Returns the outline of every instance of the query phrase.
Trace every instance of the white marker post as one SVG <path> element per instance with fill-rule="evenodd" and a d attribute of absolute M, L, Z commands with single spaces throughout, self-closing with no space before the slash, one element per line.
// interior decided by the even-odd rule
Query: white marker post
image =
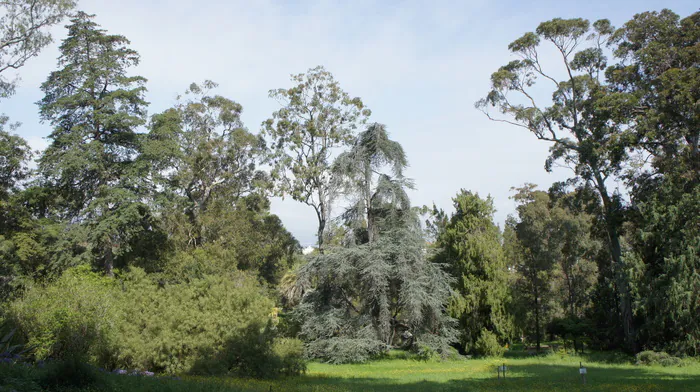
<path fill-rule="evenodd" d="M 504 363 L 502 366 L 498 366 L 497 369 L 498 374 L 498 378 L 499 380 L 502 372 L 504 380 L 506 377 L 506 372 L 507 368 Z"/>
<path fill-rule="evenodd" d="M 582 382 L 584 386 L 586 383 L 586 378 L 587 370 L 584 366 L 583 368 L 581 361 L 580 364 L 579 372 L 582 378 Z"/>

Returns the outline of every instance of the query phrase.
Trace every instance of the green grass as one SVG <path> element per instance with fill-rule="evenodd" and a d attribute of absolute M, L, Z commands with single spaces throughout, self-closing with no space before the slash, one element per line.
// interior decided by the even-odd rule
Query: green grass
<path fill-rule="evenodd" d="M 447 361 L 422 361 L 407 359 L 388 359 L 365 364 L 347 365 L 334 365 L 311 363 L 307 375 L 272 381 L 266 381 L 226 378 L 186 377 L 181 380 L 158 379 L 139 377 L 105 375 L 101 377 L 100 384 L 88 391 L 220 392 L 270 392 L 288 392 L 315 391 L 319 392 L 420 391 L 565 391 L 612 391 L 616 392 L 651 391 L 700 391 L 700 362 L 688 361 L 684 367 L 637 366 L 630 363 L 619 363 L 619 356 L 588 355 L 574 356 L 553 354 L 543 357 L 509 357 L 501 359 L 479 359 Z M 505 362 L 509 369 L 506 380 L 498 380 L 496 376 L 496 366 Z M 580 360 L 588 369 L 587 386 L 582 385 L 578 370 Z"/>

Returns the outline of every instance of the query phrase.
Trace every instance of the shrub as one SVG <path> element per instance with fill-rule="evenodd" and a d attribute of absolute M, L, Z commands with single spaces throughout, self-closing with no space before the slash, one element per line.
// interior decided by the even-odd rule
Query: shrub
<path fill-rule="evenodd" d="M 250 325 L 238 335 L 228 340 L 223 349 L 217 352 L 212 352 L 193 366 L 193 373 L 208 375 L 233 375 L 242 377 L 265 378 L 273 378 L 283 375 L 291 376 L 300 374 L 306 370 L 306 365 L 303 359 L 303 347 L 300 341 L 296 339 L 276 339 L 271 323 L 262 328 L 258 325 Z"/>
<path fill-rule="evenodd" d="M 278 338 L 273 343 L 273 353 L 281 360 L 280 373 L 286 376 L 298 375 L 306 372 L 307 367 L 304 355 L 304 347 L 301 340 L 293 338 Z"/>
<path fill-rule="evenodd" d="M 480 335 L 475 344 L 475 352 L 479 355 L 490 357 L 502 357 L 507 349 L 500 345 L 496 336 L 494 333 L 485 329 L 482 329 Z"/>
<path fill-rule="evenodd" d="M 680 366 L 682 362 L 680 358 L 671 355 L 665 352 L 645 351 L 636 354 L 636 365 L 659 365 L 667 367 L 668 366 Z"/>
<path fill-rule="evenodd" d="M 254 276 L 238 272 L 229 275 L 209 276 L 177 284 L 161 284 L 154 277 L 137 268 L 117 279 L 105 278 L 91 272 L 88 267 L 79 267 L 68 271 L 55 282 L 46 286 L 30 288 L 24 297 L 12 303 L 8 315 L 32 347 L 31 355 L 37 360 L 48 358 L 61 359 L 78 358 L 107 369 L 121 368 L 162 372 L 171 374 L 188 372 L 200 358 L 224 350 L 228 341 L 238 336 L 251 325 L 264 325 L 271 319 L 274 303 Z"/>
<path fill-rule="evenodd" d="M 114 321 L 112 292 L 115 282 L 90 272 L 89 267 L 79 267 L 68 271 L 53 284 L 28 290 L 24 296 L 10 305 L 9 316 L 32 349 L 31 353 L 36 360 L 42 360 L 50 357 L 58 359 L 68 359 L 79 358 L 83 360 L 96 357 L 107 347 L 109 330 Z"/>
<path fill-rule="evenodd" d="M 83 388 L 88 387 L 97 383 L 98 379 L 97 370 L 84 362 L 79 357 L 75 357 L 51 363 L 39 379 L 39 384 L 46 390 L 62 390 L 70 388 Z"/>
<path fill-rule="evenodd" d="M 20 391 L 25 392 L 42 392 L 42 388 L 37 384 L 34 375 L 32 374 L 34 369 L 26 366 L 20 366 L 10 363 L 0 361 L 0 392 Z"/>

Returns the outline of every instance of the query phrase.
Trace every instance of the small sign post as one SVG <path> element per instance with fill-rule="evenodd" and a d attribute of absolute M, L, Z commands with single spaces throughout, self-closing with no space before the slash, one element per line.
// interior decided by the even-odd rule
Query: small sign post
<path fill-rule="evenodd" d="M 582 381 L 583 385 L 586 385 L 586 378 L 587 370 L 584 366 L 583 368 L 581 361 L 580 364 L 579 372 L 582 378 Z"/>
<path fill-rule="evenodd" d="M 503 379 L 507 378 L 506 377 L 506 372 L 507 368 L 504 363 L 502 366 L 498 366 L 497 369 L 498 375 L 498 379 L 502 378 L 501 377 L 501 373 L 503 375 Z"/>

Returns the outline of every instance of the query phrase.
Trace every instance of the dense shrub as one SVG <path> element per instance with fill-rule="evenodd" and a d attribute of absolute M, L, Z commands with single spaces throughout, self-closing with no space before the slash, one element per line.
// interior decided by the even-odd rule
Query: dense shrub
<path fill-rule="evenodd" d="M 636 365 L 650 365 L 673 366 L 680 366 L 682 362 L 680 358 L 671 355 L 665 352 L 645 351 L 636 354 Z"/>
<path fill-rule="evenodd" d="M 482 329 L 480 335 L 475 344 L 475 352 L 479 355 L 490 357 L 502 357 L 507 349 L 500 345 L 496 336 L 494 333 L 485 329 Z"/>
<path fill-rule="evenodd" d="M 137 369 L 148 369 L 159 372 L 172 373 L 188 372 L 202 355 L 223 350 L 226 342 L 251 325 L 265 325 L 270 318 L 274 304 L 268 297 L 255 278 L 244 273 L 235 273 L 228 276 L 209 276 L 186 283 L 160 286 L 152 281 L 143 271 L 136 270 L 127 277 L 123 299 L 120 303 L 120 322 L 117 327 L 119 339 L 116 362 L 123 367 Z"/>
<path fill-rule="evenodd" d="M 271 323 L 264 327 L 256 324 L 252 324 L 237 335 L 229 339 L 221 350 L 211 353 L 194 365 L 193 372 L 198 374 L 213 375 L 234 375 L 243 377 L 266 378 L 273 378 L 283 375 L 298 375 L 306 371 L 306 366 L 303 356 L 303 345 L 298 339 L 276 339 Z"/>
<path fill-rule="evenodd" d="M 97 370 L 84 362 L 78 357 L 74 357 L 50 363 L 45 371 L 38 380 L 39 385 L 45 390 L 51 391 L 58 390 L 64 390 L 70 388 L 84 388 L 96 384 L 98 380 Z"/>
<path fill-rule="evenodd" d="M 109 339 L 112 326 L 115 322 L 115 297 L 116 285 L 114 281 L 90 272 L 89 267 L 79 267 L 67 271 L 63 276 L 54 283 L 45 287 L 36 287 L 28 290 L 24 296 L 10 305 L 8 317 L 16 324 L 19 332 L 26 338 L 28 346 L 33 348 L 31 353 L 36 361 L 48 358 L 63 359 L 80 357 L 81 360 L 99 358 L 109 346 Z"/>
<path fill-rule="evenodd" d="M 9 316 L 32 347 L 33 359 L 69 359 L 81 354 L 81 359 L 107 369 L 120 368 L 161 372 L 173 374 L 188 372 L 202 356 L 222 351 L 230 340 L 235 338 L 252 325 L 265 325 L 271 318 L 274 304 L 254 276 L 238 272 L 228 275 L 208 276 L 185 283 L 168 285 L 158 281 L 137 268 L 117 279 L 103 278 L 82 266 L 68 271 L 53 284 L 29 289 L 25 296 L 10 305 Z"/>

